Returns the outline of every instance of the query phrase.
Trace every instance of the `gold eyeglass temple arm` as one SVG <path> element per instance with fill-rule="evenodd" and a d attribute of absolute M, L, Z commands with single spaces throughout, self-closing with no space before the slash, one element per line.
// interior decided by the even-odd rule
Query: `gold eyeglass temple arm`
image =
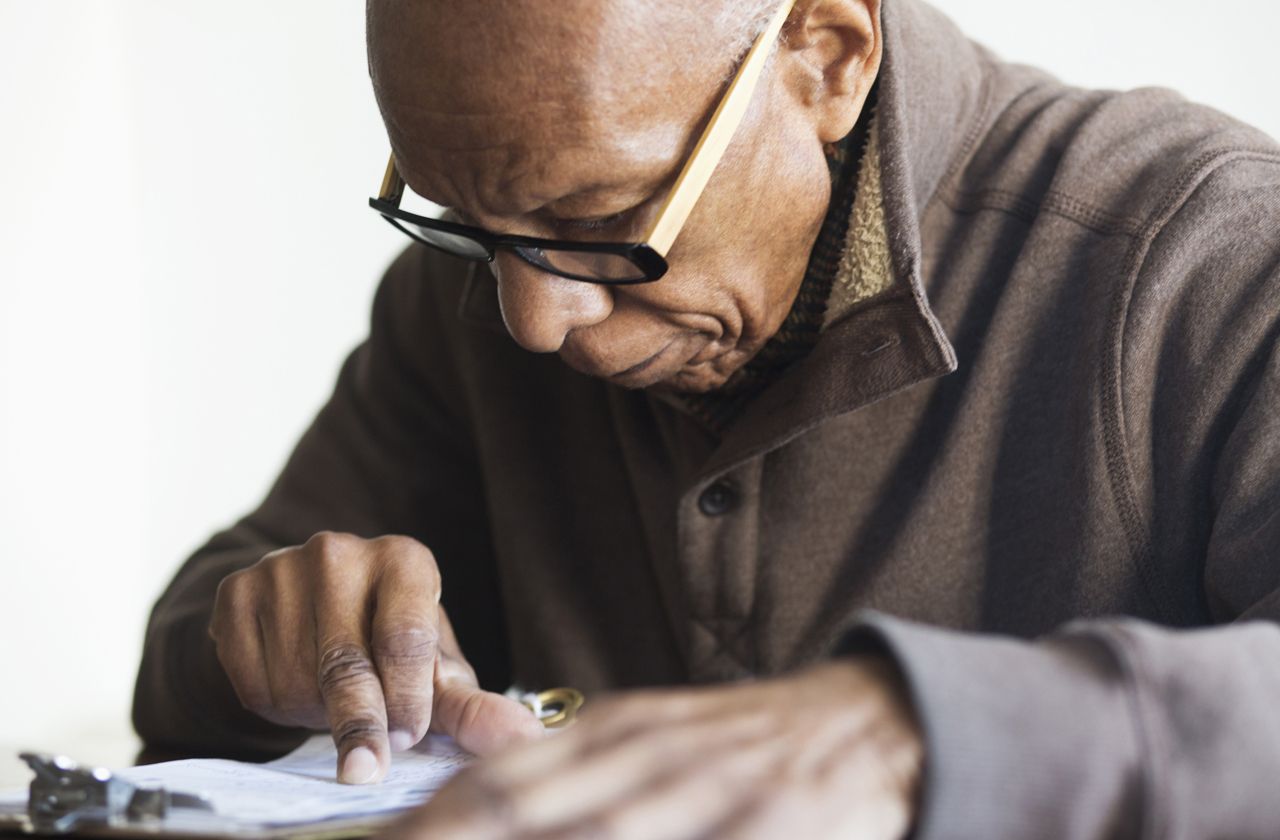
<path fill-rule="evenodd" d="M 402 197 L 405 184 L 397 169 L 394 153 L 391 153 L 379 194 L 379 199 L 397 201 Z"/>
<path fill-rule="evenodd" d="M 752 46 L 685 165 L 646 237 L 646 244 L 665 257 L 722 157 L 747 110 L 767 59 L 796 0 L 785 0 L 764 31 Z"/>

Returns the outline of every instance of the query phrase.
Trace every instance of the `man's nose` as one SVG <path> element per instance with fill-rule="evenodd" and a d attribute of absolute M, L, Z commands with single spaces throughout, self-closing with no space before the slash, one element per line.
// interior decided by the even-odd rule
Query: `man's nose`
<path fill-rule="evenodd" d="M 493 264 L 504 321 L 512 337 L 528 351 L 543 353 L 558 351 L 570 330 L 600 323 L 611 314 L 613 306 L 613 292 L 606 286 L 562 278 L 537 268 L 510 254 L 499 254 Z"/>

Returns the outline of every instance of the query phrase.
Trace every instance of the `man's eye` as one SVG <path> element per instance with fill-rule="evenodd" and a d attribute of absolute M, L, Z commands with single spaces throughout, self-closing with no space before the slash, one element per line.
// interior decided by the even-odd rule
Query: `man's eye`
<path fill-rule="evenodd" d="M 586 232 L 596 232 L 608 230 L 618 226 L 632 214 L 629 210 L 602 217 L 590 219 L 564 219 L 558 220 L 558 224 L 567 229 Z"/>

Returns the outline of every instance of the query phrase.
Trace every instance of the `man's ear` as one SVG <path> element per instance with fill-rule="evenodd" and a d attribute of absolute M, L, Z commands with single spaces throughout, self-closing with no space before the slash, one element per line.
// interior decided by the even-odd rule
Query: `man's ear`
<path fill-rule="evenodd" d="M 784 48 L 793 59 L 791 63 L 801 104 L 810 110 L 821 142 L 830 143 L 838 141 L 852 131 L 879 71 L 882 53 L 880 0 L 798 0 L 784 31 Z"/>

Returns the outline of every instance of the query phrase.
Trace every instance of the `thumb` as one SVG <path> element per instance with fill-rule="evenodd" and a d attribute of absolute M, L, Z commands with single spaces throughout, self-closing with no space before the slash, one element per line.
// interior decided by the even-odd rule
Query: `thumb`
<path fill-rule="evenodd" d="M 450 736 L 465 750 L 479 756 L 492 754 L 511 746 L 545 737 L 546 729 L 529 709 L 518 702 L 500 694 L 483 690 L 472 680 L 464 676 L 436 678 L 431 729 Z"/>

